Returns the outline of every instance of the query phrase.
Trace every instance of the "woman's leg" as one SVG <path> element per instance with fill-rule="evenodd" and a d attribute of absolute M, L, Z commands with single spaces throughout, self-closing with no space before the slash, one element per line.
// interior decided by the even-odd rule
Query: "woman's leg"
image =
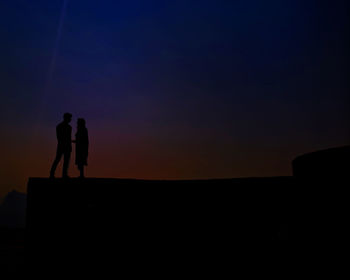
<path fill-rule="evenodd" d="M 84 165 L 78 165 L 78 168 L 80 172 L 80 178 L 84 178 Z"/>

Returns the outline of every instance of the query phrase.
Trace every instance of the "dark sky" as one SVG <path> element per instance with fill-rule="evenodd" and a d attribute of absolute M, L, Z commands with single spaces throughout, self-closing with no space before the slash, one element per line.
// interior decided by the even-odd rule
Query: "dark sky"
<path fill-rule="evenodd" d="M 349 114 L 349 5 L 347 0 L 324 1 L 320 0 L 236 0 L 119 1 L 113 0 L 35 0 L 9 0 L 0 2 L 0 123 L 1 127 L 0 196 L 12 189 L 25 191 L 25 182 L 29 176 L 47 176 L 55 151 L 55 127 L 65 111 L 73 113 L 73 130 L 78 116 L 86 119 L 91 141 L 88 176 L 170 179 L 291 175 L 290 161 L 296 156 L 306 152 L 350 143 Z M 71 164 L 71 175 L 76 175 L 76 167 Z"/>

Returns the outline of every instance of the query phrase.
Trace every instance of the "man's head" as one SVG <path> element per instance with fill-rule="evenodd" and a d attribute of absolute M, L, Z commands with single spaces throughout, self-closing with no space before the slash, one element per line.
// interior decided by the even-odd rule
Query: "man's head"
<path fill-rule="evenodd" d="M 68 113 L 65 113 L 63 117 L 64 121 L 64 122 L 68 123 L 71 122 L 72 118 L 72 114 Z"/>

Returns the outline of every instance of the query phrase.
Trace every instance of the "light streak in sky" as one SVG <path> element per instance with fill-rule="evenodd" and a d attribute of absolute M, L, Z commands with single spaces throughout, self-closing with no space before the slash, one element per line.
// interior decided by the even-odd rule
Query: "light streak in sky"
<path fill-rule="evenodd" d="M 62 35 L 63 26 L 67 7 L 68 0 L 63 0 L 63 5 L 61 11 L 58 28 L 52 57 L 49 69 L 47 81 L 46 83 L 45 94 L 47 94 L 52 81 L 55 68 L 56 64 L 57 55 L 58 53 Z"/>
<path fill-rule="evenodd" d="M 47 74 L 42 96 L 39 102 L 37 110 L 37 114 L 36 125 L 34 129 L 34 137 L 38 135 L 44 114 L 44 111 L 48 104 L 50 100 L 51 96 L 51 88 L 55 70 L 56 66 L 56 62 L 61 42 L 65 17 L 68 3 L 69 0 L 63 0 L 57 31 L 52 55 Z M 37 140 L 32 140 L 35 141 Z"/>
<path fill-rule="evenodd" d="M 41 116 L 43 115 L 43 111 L 47 105 L 50 99 L 51 95 L 50 93 L 53 79 L 56 66 L 57 57 L 58 55 L 62 37 L 64 23 L 67 7 L 68 1 L 70 0 L 63 0 L 63 3 L 60 15 L 54 46 L 52 55 L 47 74 L 47 78 L 46 79 L 40 104 L 38 110 L 38 114 L 39 114 L 38 118 L 39 123 L 41 120 Z"/>

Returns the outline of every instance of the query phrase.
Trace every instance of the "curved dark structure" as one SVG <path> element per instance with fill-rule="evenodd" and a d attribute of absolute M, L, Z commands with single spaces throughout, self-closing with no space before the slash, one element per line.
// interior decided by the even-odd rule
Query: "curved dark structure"
<path fill-rule="evenodd" d="M 320 178 L 318 179 L 331 178 L 335 179 L 338 178 L 345 178 L 349 177 L 350 169 L 350 146 L 343 146 L 345 147 L 340 147 L 323 150 L 310 153 L 302 155 L 298 157 L 292 162 L 293 170 L 293 176 L 300 178 Z"/>

